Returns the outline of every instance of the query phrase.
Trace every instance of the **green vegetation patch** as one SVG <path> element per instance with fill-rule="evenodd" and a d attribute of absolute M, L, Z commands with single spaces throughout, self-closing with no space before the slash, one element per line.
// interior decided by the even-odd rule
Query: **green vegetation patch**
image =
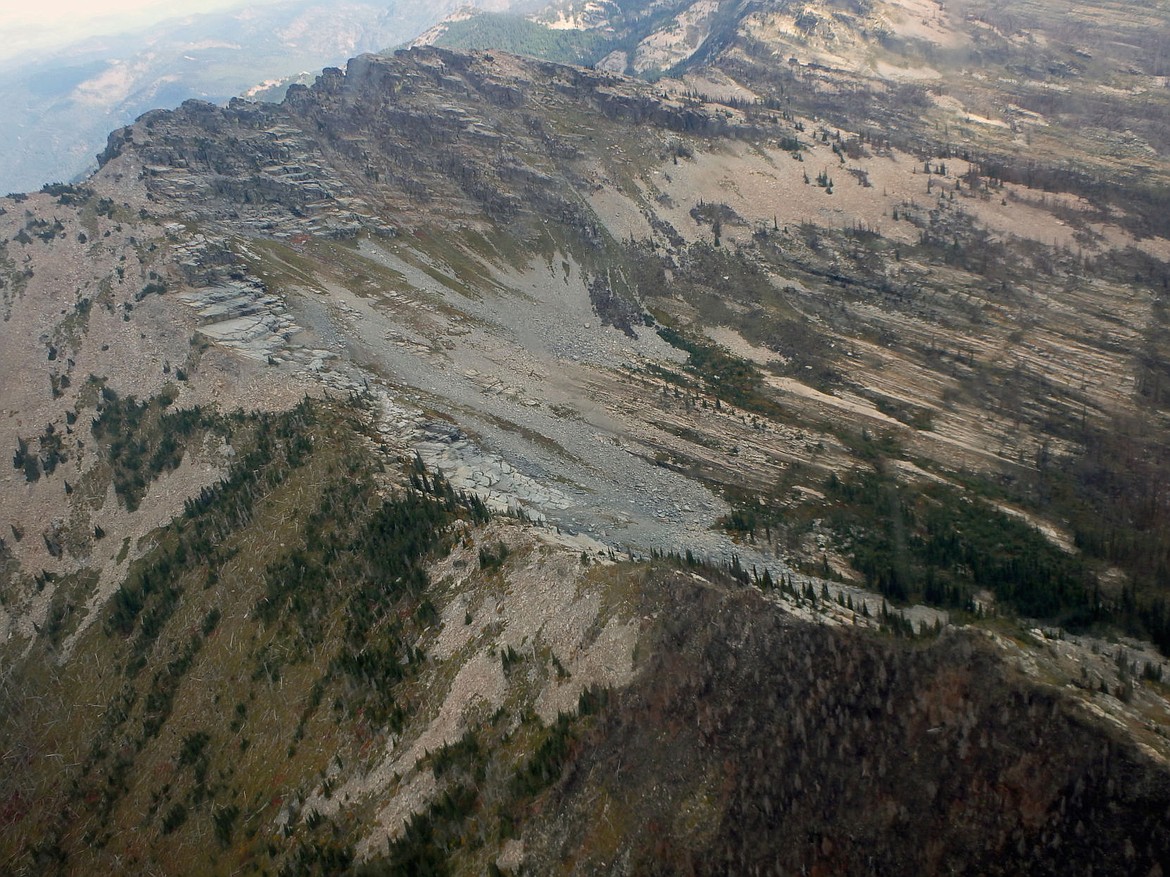
<path fill-rule="evenodd" d="M 178 397 L 178 389 L 170 385 L 150 400 L 139 402 L 133 396 L 123 397 L 103 386 L 100 391 L 98 414 L 92 425 L 93 435 L 106 447 L 116 494 L 129 511 L 136 510 L 144 497 L 149 484 L 160 475 L 176 469 L 182 461 L 188 442 L 196 435 L 210 429 L 223 428 L 225 424 L 221 417 L 198 406 L 186 409 L 169 410 Z"/>
<path fill-rule="evenodd" d="M 437 44 L 449 48 L 467 50 L 499 50 L 561 63 L 584 65 L 591 64 L 603 57 L 611 49 L 611 41 L 597 32 L 573 29 L 554 30 L 516 15 L 482 12 L 467 20 L 448 23 L 444 34 L 437 40 Z"/>
<path fill-rule="evenodd" d="M 1022 615 L 1085 622 L 1090 615 L 1093 576 L 1082 560 L 1061 550 L 1029 524 L 944 484 L 907 485 L 876 472 L 865 472 L 840 478 L 832 474 L 824 486 L 830 504 L 827 521 L 854 566 L 865 578 L 867 586 L 898 602 L 917 600 L 940 606 L 971 609 L 974 592 L 986 589 Z"/>
<path fill-rule="evenodd" d="M 688 353 L 687 371 L 701 379 L 709 391 L 718 399 L 748 410 L 771 416 L 782 416 L 782 408 L 763 393 L 763 379 L 757 368 L 749 362 L 733 355 L 714 343 L 697 340 L 669 327 L 663 326 L 658 329 L 659 335 L 671 345 Z"/>

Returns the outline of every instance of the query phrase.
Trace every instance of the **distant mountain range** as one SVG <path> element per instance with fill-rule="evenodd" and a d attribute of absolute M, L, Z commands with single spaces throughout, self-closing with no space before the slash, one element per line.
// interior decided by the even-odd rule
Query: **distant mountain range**
<path fill-rule="evenodd" d="M 287 85 L 290 77 L 344 61 L 353 55 L 397 45 L 427 28 L 459 5 L 451 0 L 430 3 L 419 0 L 326 3 L 319 0 L 294 0 L 265 7 L 180 17 L 137 31 L 90 39 L 47 54 L 27 56 L 0 65 L 0 95 L 7 122 L 0 134 L 0 192 L 33 190 L 48 182 L 69 181 L 92 170 L 109 131 L 128 123 L 147 110 L 172 107 L 192 96 L 218 103 L 267 83 Z"/>

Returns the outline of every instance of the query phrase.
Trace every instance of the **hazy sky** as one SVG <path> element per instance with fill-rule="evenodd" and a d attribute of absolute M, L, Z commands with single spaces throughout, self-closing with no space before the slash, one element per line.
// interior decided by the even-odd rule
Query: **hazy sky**
<path fill-rule="evenodd" d="M 10 57 L 28 50 L 62 45 L 85 37 L 117 32 L 147 25 L 166 18 L 239 6 L 265 5 L 275 0 L 145 0 L 0 0 L 0 57 Z"/>

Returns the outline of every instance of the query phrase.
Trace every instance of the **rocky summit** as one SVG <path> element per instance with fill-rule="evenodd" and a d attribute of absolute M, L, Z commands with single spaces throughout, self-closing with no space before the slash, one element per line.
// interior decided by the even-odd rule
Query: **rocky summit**
<path fill-rule="evenodd" d="M 1149 115 L 1158 65 L 1135 43 L 1124 73 L 1081 57 L 1070 91 L 1087 93 L 1145 77 L 1096 140 L 1085 123 L 1097 104 L 1056 98 L 1042 128 L 1020 83 L 1059 75 L 1037 59 L 1080 50 L 1042 3 L 1021 24 L 972 7 L 779 3 L 614 11 L 604 4 L 549 9 L 520 25 L 592 35 L 595 67 L 431 45 L 352 59 L 274 103 L 189 101 L 113 133 L 90 179 L 0 200 L 0 440 L 12 458 L 0 475 L 0 870 L 11 873 L 698 874 L 1157 874 L 1170 865 L 1170 610 L 1167 603 L 1170 359 L 1165 151 Z M 1002 125 L 974 101 L 995 94 L 1016 120 Z M 905 80 L 928 44 L 939 76 Z M 1144 173 L 1116 152 L 1141 140 Z M 994 65 L 1016 70 L 1014 83 L 990 85 Z M 1130 33 L 1103 11 L 1103 34 Z"/>

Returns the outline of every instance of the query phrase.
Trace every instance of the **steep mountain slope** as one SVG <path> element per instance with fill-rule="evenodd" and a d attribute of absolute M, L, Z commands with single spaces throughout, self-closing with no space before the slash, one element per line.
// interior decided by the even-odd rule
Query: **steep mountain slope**
<path fill-rule="evenodd" d="M 1010 7 L 972 0 L 954 4 L 905 0 L 723 2 L 589 3 L 554 3 L 526 17 L 461 10 L 422 36 L 419 41 L 458 48 L 511 50 L 561 60 L 583 59 L 604 69 L 652 78 L 679 76 L 692 91 L 720 98 L 774 98 L 791 111 L 824 118 L 856 132 L 871 127 L 897 145 L 936 150 L 945 145 L 988 162 L 1013 181 L 1104 197 L 1119 175 L 1142 197 L 1128 203 L 1153 230 L 1162 229 L 1166 191 L 1168 17 L 1156 4 L 1075 4 L 1043 0 Z"/>
<path fill-rule="evenodd" d="M 155 534 L 156 547 L 132 572 L 100 622 L 75 638 L 70 616 L 47 628 L 6 691 L 4 863 L 12 873 L 79 872 L 101 867 L 163 872 L 412 873 L 555 872 L 694 873 L 811 868 L 846 874 L 862 868 L 975 873 L 1063 872 L 1074 858 L 1097 873 L 1145 873 L 1170 853 L 1164 815 L 1170 796 L 1166 764 L 1088 717 L 1055 688 L 1024 680 L 983 637 L 954 631 L 925 646 L 807 622 L 715 571 L 662 564 L 612 565 L 603 555 L 590 563 L 554 536 L 512 523 L 483 524 L 482 512 L 415 470 L 416 492 L 373 503 L 362 450 L 337 455 L 367 428 L 332 406 L 303 405 L 287 417 L 236 421 L 237 443 L 256 442 L 225 486 L 190 505 L 181 520 Z"/>
<path fill-rule="evenodd" d="M 95 869 L 453 872 L 921 871 L 1146 873 L 1166 862 L 1170 710 L 1158 646 L 1168 648 L 1164 288 L 1170 244 L 1141 223 L 1146 181 L 1116 178 L 1117 194 L 1039 190 L 947 142 L 897 143 L 868 124 L 831 126 L 787 105 L 753 66 L 758 101 L 503 55 L 426 49 L 358 58 L 275 104 L 189 102 L 113 134 L 90 181 L 2 201 L 3 314 L 0 443 L 14 454 L 3 483 L 4 802 L 0 861 L 17 873 Z"/>

